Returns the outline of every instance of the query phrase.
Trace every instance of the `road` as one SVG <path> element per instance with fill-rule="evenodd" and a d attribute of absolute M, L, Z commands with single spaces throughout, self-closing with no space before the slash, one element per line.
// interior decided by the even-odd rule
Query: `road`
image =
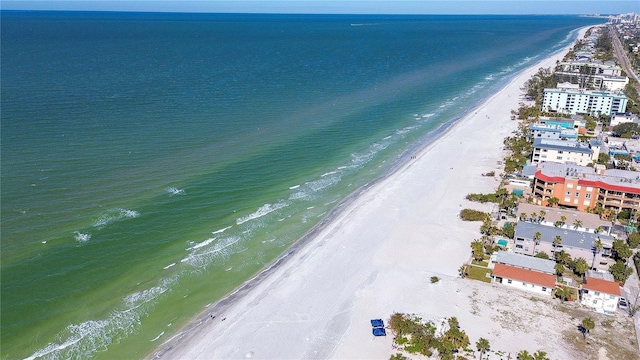
<path fill-rule="evenodd" d="M 626 73 L 628 77 L 634 78 L 636 82 L 635 85 L 636 89 L 640 94 L 640 80 L 637 75 L 632 69 L 626 53 L 624 50 L 616 31 L 614 27 L 610 23 L 608 26 L 612 40 L 613 47 L 617 58 L 619 63 Z"/>

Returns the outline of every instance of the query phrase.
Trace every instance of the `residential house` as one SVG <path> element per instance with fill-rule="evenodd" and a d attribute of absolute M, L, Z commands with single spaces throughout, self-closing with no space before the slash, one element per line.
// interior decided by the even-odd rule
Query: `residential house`
<path fill-rule="evenodd" d="M 555 286 L 555 278 L 554 261 L 521 255 L 510 252 L 501 251 L 492 257 L 492 264 L 493 268 L 492 277 L 492 282 L 507 286 L 550 296 Z"/>
<path fill-rule="evenodd" d="M 595 312 L 609 314 L 615 313 L 621 295 L 619 283 L 615 282 L 613 276 L 607 272 L 598 272 L 589 270 L 585 277 L 586 280 L 580 291 L 580 303 L 585 306 L 593 308 Z"/>

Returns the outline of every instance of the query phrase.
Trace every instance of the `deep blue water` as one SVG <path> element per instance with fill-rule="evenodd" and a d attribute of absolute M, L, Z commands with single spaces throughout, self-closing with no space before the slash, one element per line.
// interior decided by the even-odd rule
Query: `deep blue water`
<path fill-rule="evenodd" d="M 603 22 L 599 19 L 562 16 L 333 16 L 19 12 L 1 12 L 1 191 L 2 250 L 1 285 L 2 358 L 127 358 L 144 356 L 202 310 L 268 265 L 357 189 L 383 176 L 396 164 L 498 88 L 519 71 L 573 41 L 580 27 Z"/>

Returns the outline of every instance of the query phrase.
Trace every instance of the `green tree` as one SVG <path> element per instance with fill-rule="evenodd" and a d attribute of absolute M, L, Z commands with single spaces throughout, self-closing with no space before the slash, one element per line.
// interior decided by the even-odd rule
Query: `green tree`
<path fill-rule="evenodd" d="M 549 360 L 548 356 L 547 358 L 547 353 L 541 350 L 537 350 L 533 355 L 533 360 Z"/>
<path fill-rule="evenodd" d="M 630 233 L 628 237 L 628 243 L 631 249 L 632 248 L 637 248 L 640 243 L 640 233 L 633 231 L 635 232 Z"/>
<path fill-rule="evenodd" d="M 588 333 L 595 328 L 595 322 L 589 317 L 588 317 L 582 320 L 582 332 L 585 339 L 586 341 L 586 334 Z"/>
<path fill-rule="evenodd" d="M 534 246 L 533 250 L 535 254 L 535 252 L 537 245 L 539 245 L 541 237 L 541 233 L 537 231 L 536 231 L 533 238 L 534 240 Z"/>
<path fill-rule="evenodd" d="M 561 263 L 557 263 L 554 267 L 555 270 L 557 275 L 560 276 L 564 273 L 565 269 L 565 268 Z"/>
<path fill-rule="evenodd" d="M 573 292 L 570 287 L 564 286 L 555 290 L 555 295 L 556 297 L 562 299 L 560 300 L 566 301 L 572 298 L 573 296 Z"/>
<path fill-rule="evenodd" d="M 619 135 L 623 138 L 631 138 L 633 135 L 638 133 L 639 129 L 638 124 L 631 122 L 627 122 L 629 123 L 624 123 L 614 126 L 612 129 L 613 132 Z"/>
<path fill-rule="evenodd" d="M 540 216 L 543 220 L 544 219 L 547 213 L 545 210 L 540 210 Z"/>
<path fill-rule="evenodd" d="M 563 265 L 568 265 L 571 261 L 572 260 L 570 254 L 563 250 L 560 251 L 554 254 L 556 262 L 557 262 Z"/>
<path fill-rule="evenodd" d="M 595 266 L 595 260 L 598 253 L 602 250 L 603 246 L 603 244 L 599 237 L 594 243 L 593 252 L 592 268 L 596 267 Z"/>
<path fill-rule="evenodd" d="M 523 350 L 517 353 L 517 359 L 520 360 L 534 360 L 532 355 L 527 351 L 525 350 Z"/>
<path fill-rule="evenodd" d="M 629 276 L 630 276 L 633 270 L 629 267 L 621 260 L 617 260 L 615 264 L 611 265 L 609 268 L 610 273 L 611 273 L 616 281 L 621 284 L 624 284 Z"/>
<path fill-rule="evenodd" d="M 611 161 L 610 156 L 609 154 L 602 152 L 598 155 L 597 163 L 602 165 L 606 165 Z"/>
<path fill-rule="evenodd" d="M 483 242 L 480 240 L 475 239 L 471 244 L 472 251 L 473 253 L 473 257 L 476 261 L 480 261 L 484 259 L 484 249 Z"/>
<path fill-rule="evenodd" d="M 476 343 L 476 347 L 479 352 L 480 352 L 480 359 L 482 359 L 482 357 L 486 351 L 488 351 L 490 348 L 490 344 L 488 340 L 484 338 L 480 338 Z"/>
<path fill-rule="evenodd" d="M 525 221 L 526 217 L 526 213 L 522 212 L 521 214 L 520 212 L 519 219 L 521 221 Z"/>
<path fill-rule="evenodd" d="M 579 228 L 583 225 L 583 221 L 582 220 L 576 219 L 573 224 L 574 225 L 574 229 L 578 230 L 577 229 Z"/>
<path fill-rule="evenodd" d="M 615 253 L 617 259 L 625 261 L 632 255 L 632 252 L 629 246 L 625 241 L 621 240 L 617 239 L 619 240 L 614 240 L 613 245 L 613 249 Z"/>
<path fill-rule="evenodd" d="M 558 235 L 556 235 L 553 240 L 554 253 L 557 252 L 557 247 L 561 244 L 562 240 L 562 238 Z"/>
<path fill-rule="evenodd" d="M 584 275 L 589 268 L 589 264 L 587 262 L 584 258 L 581 257 L 579 258 L 573 262 L 573 268 L 575 273 L 580 276 Z"/>
<path fill-rule="evenodd" d="M 511 239 L 513 239 L 515 235 L 515 225 L 511 222 L 509 222 L 503 227 L 502 232 L 503 235 Z"/>
<path fill-rule="evenodd" d="M 556 197 L 552 197 L 548 199 L 547 200 L 547 204 L 548 202 L 549 206 L 554 207 L 558 205 L 559 201 L 560 200 Z"/>
<path fill-rule="evenodd" d="M 550 257 L 546 252 L 543 251 L 538 253 L 533 257 L 544 259 L 548 259 L 546 260 L 550 259 Z"/>
<path fill-rule="evenodd" d="M 562 220 L 563 225 L 566 223 L 567 217 L 563 215 L 560 217 L 561 222 Z"/>

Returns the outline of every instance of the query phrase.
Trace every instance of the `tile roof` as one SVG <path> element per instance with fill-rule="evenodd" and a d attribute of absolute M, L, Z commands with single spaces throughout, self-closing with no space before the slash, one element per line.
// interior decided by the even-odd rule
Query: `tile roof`
<path fill-rule="evenodd" d="M 596 278 L 587 276 L 586 279 L 587 280 L 582 286 L 583 289 L 591 290 L 613 295 L 621 296 L 620 288 L 618 283 L 601 279 Z"/>
<path fill-rule="evenodd" d="M 546 274 L 535 271 L 523 269 L 511 266 L 500 264 L 495 264 L 495 267 L 493 271 L 493 276 L 516 280 L 551 288 L 555 287 L 555 276 L 550 274 Z"/>

